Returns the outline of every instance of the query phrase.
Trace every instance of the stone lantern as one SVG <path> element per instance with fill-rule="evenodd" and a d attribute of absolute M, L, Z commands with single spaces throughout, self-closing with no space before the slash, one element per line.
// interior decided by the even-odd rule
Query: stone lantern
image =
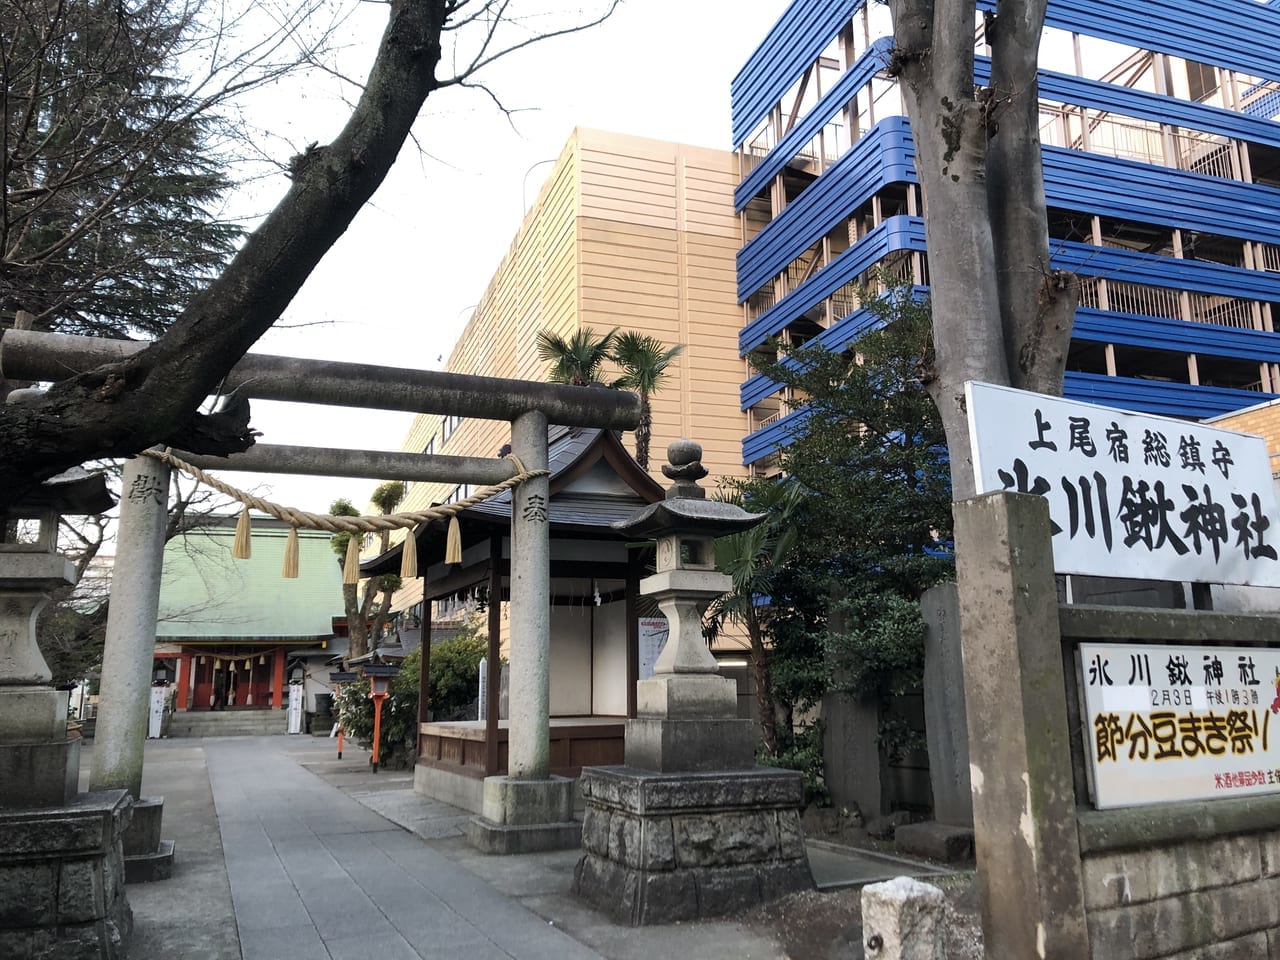
<path fill-rule="evenodd" d="M 60 515 L 102 513 L 113 505 L 103 478 L 77 468 L 45 482 L 27 497 L 0 514 L 0 835 L 11 839 L 0 848 L 0 956 L 96 957 L 108 960 L 121 957 L 133 922 L 124 890 L 124 834 L 132 816 L 131 799 L 124 789 L 78 794 L 80 739 L 67 734 L 65 694 L 50 687 L 51 674 L 36 642 L 36 620 L 53 590 L 76 583 L 73 565 L 55 551 Z"/>
<path fill-rule="evenodd" d="M 614 526 L 635 539 L 656 539 L 655 573 L 640 583 L 641 594 L 653 597 L 668 620 L 668 640 L 656 662 L 653 676 L 637 684 L 637 718 L 627 724 L 625 755 L 626 765 L 661 771 L 683 771 L 753 768 L 756 724 L 737 718 L 737 683 L 721 675 L 702 633 L 702 616 L 711 601 L 732 589 L 732 579 L 715 569 L 714 546 L 715 538 L 748 529 L 766 519 L 734 504 L 707 499 L 697 482 L 708 474 L 700 461 L 702 447 L 690 440 L 672 442 L 663 474 L 674 481 L 665 498 Z"/>
<path fill-rule="evenodd" d="M 50 688 L 51 673 L 39 649 L 36 637 L 36 621 L 55 589 L 75 584 L 73 564 L 56 552 L 59 516 L 105 512 L 113 503 L 101 475 L 91 475 L 78 468 L 47 481 L 4 514 L 0 528 L 0 807 L 26 807 L 64 804 L 77 790 L 80 739 L 67 737 L 65 695 Z"/>
<path fill-rule="evenodd" d="M 631 537 L 656 539 L 655 573 L 641 582 L 641 594 L 654 597 L 668 620 L 668 641 L 655 664 L 653 677 L 637 683 L 637 718 L 627 721 L 623 766 L 584 768 L 580 782 L 585 809 L 582 833 L 583 854 L 575 873 L 574 892 L 594 906 L 634 925 L 718 917 L 813 885 L 799 821 L 804 786 L 799 772 L 755 766 L 756 723 L 737 717 L 736 683 L 722 676 L 702 636 L 702 615 L 710 601 L 730 590 L 732 580 L 714 569 L 714 539 L 752 527 L 766 519 L 728 503 L 708 500 L 696 482 L 706 476 L 700 445 L 683 439 L 670 445 L 663 473 L 674 482 L 663 499 L 614 526 Z"/>

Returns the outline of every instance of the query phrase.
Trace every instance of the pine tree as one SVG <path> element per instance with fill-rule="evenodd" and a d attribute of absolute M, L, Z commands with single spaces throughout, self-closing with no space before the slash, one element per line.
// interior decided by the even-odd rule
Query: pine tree
<path fill-rule="evenodd" d="M 0 328 L 12 326 L 17 310 L 32 313 L 36 330 L 116 337 L 158 336 L 201 286 L 223 267 L 242 231 L 217 217 L 219 201 L 231 185 L 216 150 L 225 127 L 178 79 L 185 65 L 179 62 L 196 28 L 199 5 L 175 5 L 159 0 L 122 4 L 94 0 L 56 5 L 35 0 L 8 0 L 0 9 L 0 63 L 6 143 L 0 154 L 4 187 L 0 237 Z"/>

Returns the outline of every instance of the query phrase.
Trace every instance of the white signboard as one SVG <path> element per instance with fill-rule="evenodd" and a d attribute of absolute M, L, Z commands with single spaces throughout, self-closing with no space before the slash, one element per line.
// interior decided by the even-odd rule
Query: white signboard
<path fill-rule="evenodd" d="M 289 696 L 287 708 L 287 733 L 292 734 L 301 734 L 303 726 L 303 705 L 305 693 L 304 685 L 300 683 L 289 684 Z"/>
<path fill-rule="evenodd" d="M 162 686 L 151 686 L 150 695 L 147 738 L 161 738 L 162 724 L 168 689 Z"/>
<path fill-rule="evenodd" d="M 638 679 L 643 680 L 653 676 L 655 664 L 666 644 L 668 633 L 668 622 L 665 617 L 660 616 L 649 618 L 639 618 L 639 666 Z"/>
<path fill-rule="evenodd" d="M 1083 733 L 1098 808 L 1280 792 L 1280 649 L 1080 643 L 1079 647 L 1082 698 L 1085 711 Z"/>
<path fill-rule="evenodd" d="M 1277 510 L 1267 450 L 1262 438 L 1167 418 L 1132 413 L 970 381 L 966 390 L 977 492 L 1006 491 L 1039 494 L 1049 500 L 1055 569 L 1061 573 L 1152 579 L 1280 586 L 1280 527 L 1272 529 Z"/>

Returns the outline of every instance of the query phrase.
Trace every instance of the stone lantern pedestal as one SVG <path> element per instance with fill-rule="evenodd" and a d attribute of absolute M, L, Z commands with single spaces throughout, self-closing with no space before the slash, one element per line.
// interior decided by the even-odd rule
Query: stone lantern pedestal
<path fill-rule="evenodd" d="M 574 890 L 584 901 L 624 922 L 641 925 L 721 916 L 813 885 L 800 825 L 804 786 L 799 772 L 755 766 L 755 721 L 737 718 L 735 683 L 722 676 L 702 637 L 701 622 L 707 603 L 731 589 L 731 579 L 714 570 L 714 537 L 751 527 L 764 519 L 730 504 L 706 500 L 696 481 L 706 475 L 697 443 L 673 442 L 664 474 L 676 481 L 664 499 L 616 526 L 631 536 L 657 538 L 656 573 L 641 582 L 641 593 L 655 598 L 669 622 L 668 641 L 655 665 L 654 676 L 637 684 L 637 718 L 627 721 L 624 766 L 585 768 L 579 784 L 585 805 L 582 838 L 584 854 L 576 868 Z"/>
<path fill-rule="evenodd" d="M 51 675 L 36 642 L 35 622 L 53 590 L 76 582 L 72 565 L 56 553 L 56 530 L 60 514 L 102 512 L 112 505 L 102 478 L 75 471 L 46 482 L 32 497 L 0 516 L 0 957 L 45 957 L 54 960 L 123 957 L 123 943 L 132 928 L 132 916 L 124 892 L 123 836 L 131 817 L 131 800 L 124 789 L 78 795 L 80 740 L 67 734 L 66 695 L 49 686 Z"/>

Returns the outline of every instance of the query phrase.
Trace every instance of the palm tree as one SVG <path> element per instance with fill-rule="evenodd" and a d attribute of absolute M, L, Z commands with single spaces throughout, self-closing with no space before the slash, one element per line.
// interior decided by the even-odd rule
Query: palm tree
<path fill-rule="evenodd" d="M 750 661 L 760 718 L 762 743 L 770 755 L 777 756 L 780 745 L 765 639 L 769 624 L 768 602 L 776 574 L 786 562 L 798 542 L 793 518 L 805 500 L 805 491 L 795 482 L 763 480 L 743 483 L 723 499 L 768 515 L 767 520 L 748 530 L 718 538 L 714 545 L 716 568 L 732 580 L 732 590 L 713 601 L 708 611 L 709 627 L 714 634 L 728 621 L 745 627 L 750 645 Z"/>
<path fill-rule="evenodd" d="M 591 329 L 583 327 L 578 330 L 567 340 L 545 328 L 537 334 L 535 343 L 538 357 L 553 364 L 549 376 L 550 382 L 576 385 L 580 386 L 601 383 L 611 386 L 617 385 L 602 379 L 601 370 L 603 363 L 611 358 L 617 335 L 617 327 L 600 338 Z"/>
<path fill-rule="evenodd" d="M 639 394 L 641 402 L 640 420 L 635 431 L 635 458 L 642 468 L 648 469 L 650 444 L 652 431 L 652 411 L 649 397 L 659 389 L 665 379 L 668 367 L 683 350 L 683 345 L 677 344 L 669 348 L 654 337 L 633 331 L 628 331 L 616 337 L 611 357 L 623 371 L 623 376 L 616 382 L 618 387 L 634 391 Z"/>

